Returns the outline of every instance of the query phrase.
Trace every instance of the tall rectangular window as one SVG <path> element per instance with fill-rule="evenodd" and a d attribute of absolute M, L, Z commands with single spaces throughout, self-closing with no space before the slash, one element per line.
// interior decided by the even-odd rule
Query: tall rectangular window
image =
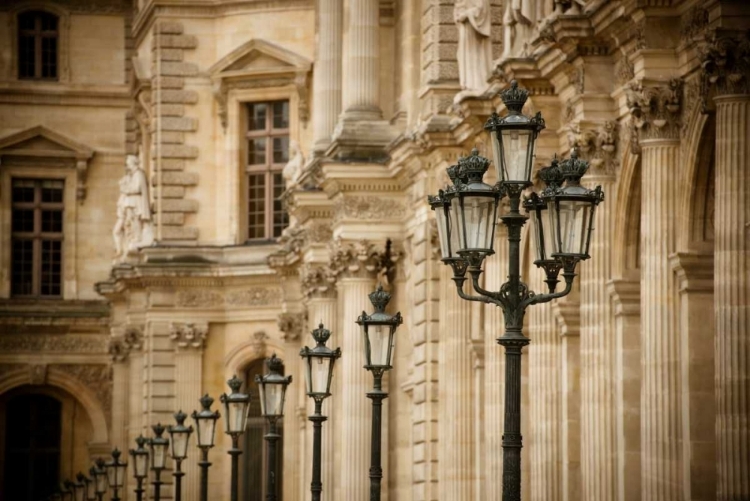
<path fill-rule="evenodd" d="M 37 11 L 23 12 L 18 17 L 18 62 L 19 78 L 26 79 L 52 80 L 57 79 L 58 65 L 58 17 L 49 13 Z"/>
<path fill-rule="evenodd" d="M 281 198 L 285 188 L 282 170 L 288 161 L 289 141 L 289 101 L 274 101 L 276 102 L 254 103 L 248 105 L 247 150 L 248 154 L 246 170 L 248 191 L 247 202 L 247 236 L 249 240 L 261 240 L 279 237 L 288 224 L 288 216 L 284 210 Z"/>
<path fill-rule="evenodd" d="M 11 266 L 11 292 L 13 296 L 34 296 L 57 297 L 61 296 L 63 225 L 64 208 L 63 201 L 64 181 L 58 180 L 12 179 Z"/>

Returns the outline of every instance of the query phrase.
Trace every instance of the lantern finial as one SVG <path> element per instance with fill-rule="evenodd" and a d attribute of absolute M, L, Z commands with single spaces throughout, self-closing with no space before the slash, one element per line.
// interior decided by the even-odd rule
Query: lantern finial
<path fill-rule="evenodd" d="M 589 165 L 588 161 L 578 158 L 578 153 L 576 148 L 572 148 L 570 159 L 563 160 L 559 165 L 562 177 L 567 180 L 568 185 L 575 186 L 580 184 L 580 180 L 588 169 Z"/>
<path fill-rule="evenodd" d="M 178 412 L 174 414 L 174 417 L 178 425 L 183 426 L 184 422 L 187 417 L 187 415 L 181 410 L 178 411 Z"/>
<path fill-rule="evenodd" d="M 139 435 L 135 440 L 139 448 L 143 448 L 145 444 L 146 444 L 148 440 L 146 438 L 141 435 Z"/>
<path fill-rule="evenodd" d="M 469 156 L 459 158 L 458 163 L 460 175 L 466 178 L 468 183 L 481 183 L 485 172 L 488 170 L 490 163 L 489 159 L 479 155 L 478 149 L 474 148 Z"/>
<path fill-rule="evenodd" d="M 117 447 L 112 451 L 111 456 L 116 460 L 120 457 L 121 453 Z"/>
<path fill-rule="evenodd" d="M 157 423 L 157 424 L 152 426 L 152 429 L 157 437 L 161 438 L 165 430 L 165 428 L 161 423 Z"/>
<path fill-rule="evenodd" d="M 560 187 L 565 178 L 559 167 L 559 162 L 555 153 L 550 166 L 540 169 L 539 174 L 540 179 L 544 182 L 547 188 L 553 190 Z"/>
<path fill-rule="evenodd" d="M 369 294 L 369 297 L 371 302 L 375 308 L 377 313 L 383 313 L 385 309 L 391 298 L 391 295 L 387 292 L 383 290 L 382 284 L 378 284 L 377 290 Z"/>
<path fill-rule="evenodd" d="M 232 379 L 228 380 L 227 383 L 230 388 L 232 391 L 232 393 L 239 393 L 240 387 L 241 389 L 242 382 L 235 374 Z"/>
<path fill-rule="evenodd" d="M 324 346 L 326 342 L 327 342 L 331 335 L 330 330 L 326 329 L 323 323 L 320 323 L 318 329 L 312 330 L 312 335 L 315 340 L 319 346 Z"/>
<path fill-rule="evenodd" d="M 500 94 L 503 102 L 510 113 L 516 113 L 520 114 L 524 105 L 528 98 L 528 91 L 524 89 L 519 88 L 516 80 L 515 79 L 511 81 L 511 87 L 502 91 Z"/>
<path fill-rule="evenodd" d="M 273 373 L 280 374 L 283 368 L 283 363 L 281 359 L 277 357 L 274 352 L 271 357 L 266 360 L 266 364 L 269 370 L 269 373 Z"/>
<path fill-rule="evenodd" d="M 210 408 L 214 401 L 214 399 L 207 394 L 204 395 L 204 396 L 199 399 L 199 401 L 202 407 L 202 410 L 206 411 L 210 411 Z"/>

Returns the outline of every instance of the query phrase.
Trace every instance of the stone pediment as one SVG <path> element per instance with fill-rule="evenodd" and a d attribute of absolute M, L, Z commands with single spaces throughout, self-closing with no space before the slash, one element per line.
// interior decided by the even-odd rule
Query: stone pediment
<path fill-rule="evenodd" d="M 93 156 L 94 150 L 59 133 L 42 126 L 36 126 L 0 139 L 0 165 L 16 164 L 55 168 L 65 168 L 72 167 L 76 169 L 77 181 L 77 197 L 80 201 L 85 197 L 86 189 L 85 184 L 89 161 Z"/>

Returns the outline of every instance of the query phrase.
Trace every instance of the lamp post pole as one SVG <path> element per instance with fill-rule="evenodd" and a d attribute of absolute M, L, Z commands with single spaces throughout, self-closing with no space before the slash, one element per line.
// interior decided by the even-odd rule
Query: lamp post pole
<path fill-rule="evenodd" d="M 264 434 L 264 438 L 267 442 L 268 448 L 267 488 L 266 499 L 268 501 L 276 501 L 276 445 L 280 436 L 277 431 L 277 420 L 272 418 L 268 418 L 269 426 L 268 433 Z"/>
<path fill-rule="evenodd" d="M 201 471 L 200 488 L 200 501 L 208 501 L 208 470 L 211 464 L 208 460 L 209 447 L 201 447 L 201 460 L 198 464 Z"/>
<path fill-rule="evenodd" d="M 367 393 L 367 397 L 371 399 L 373 408 L 372 419 L 371 448 L 371 464 L 369 472 L 370 482 L 370 501 L 379 501 L 381 498 L 381 484 L 383 475 L 382 468 L 381 454 L 382 444 L 382 412 L 383 400 L 387 398 L 388 394 L 382 390 L 382 384 L 383 372 L 378 373 L 373 370 L 374 380 L 374 386 L 372 391 Z"/>
<path fill-rule="evenodd" d="M 322 450 L 322 423 L 326 421 L 327 417 L 322 415 L 322 399 L 316 399 L 314 414 L 308 418 L 313 424 L 313 462 L 311 488 L 312 501 L 320 501 L 322 490 L 321 470 Z"/>
<path fill-rule="evenodd" d="M 239 468 L 239 457 L 242 452 L 239 446 L 239 434 L 233 433 L 231 436 L 231 440 L 232 446 L 228 453 L 231 457 L 231 501 L 238 501 L 238 490 Z"/>

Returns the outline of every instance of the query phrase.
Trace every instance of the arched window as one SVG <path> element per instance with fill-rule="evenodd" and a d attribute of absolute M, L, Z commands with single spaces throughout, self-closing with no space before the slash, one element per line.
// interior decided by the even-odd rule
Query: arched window
<path fill-rule="evenodd" d="M 50 13 L 39 11 L 27 11 L 18 15 L 18 79 L 54 80 L 58 79 L 59 25 L 58 17 Z"/>
<path fill-rule="evenodd" d="M 262 417 L 258 390 L 258 386 L 255 382 L 255 376 L 265 374 L 265 360 L 258 360 L 249 365 L 245 373 L 246 387 L 251 395 L 251 403 L 247 430 L 244 436 L 244 467 L 243 501 L 265 501 L 267 489 L 266 483 L 267 442 L 263 438 L 267 430 L 266 420 Z M 282 474 L 283 456 L 283 439 L 282 422 L 278 421 L 278 431 L 282 438 L 276 443 L 276 465 L 274 465 L 276 478 L 277 500 L 283 501 L 282 494 L 283 478 Z"/>
<path fill-rule="evenodd" d="M 38 501 L 51 495 L 59 483 L 61 452 L 61 413 L 62 405 L 60 401 L 50 396 L 38 394 L 20 394 L 9 399 L 5 407 L 3 470 L 4 483 L 2 499 L 18 501 Z"/>

